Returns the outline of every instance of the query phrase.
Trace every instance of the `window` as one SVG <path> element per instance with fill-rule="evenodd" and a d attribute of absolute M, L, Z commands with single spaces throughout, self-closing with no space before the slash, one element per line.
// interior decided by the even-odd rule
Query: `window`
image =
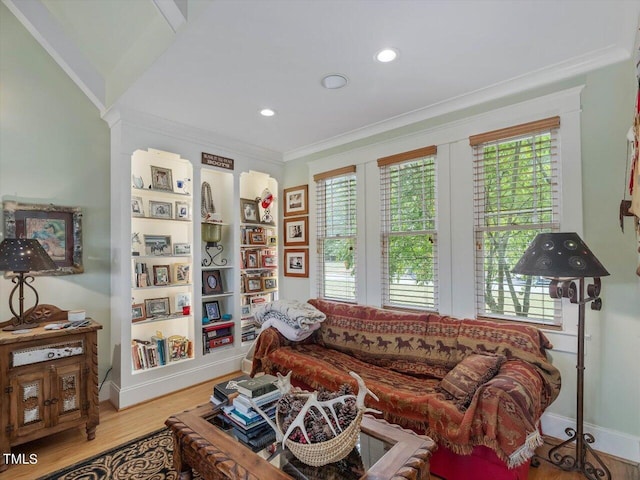
<path fill-rule="evenodd" d="M 476 306 L 478 315 L 531 321 L 543 323 L 560 323 L 560 303 L 550 298 L 548 294 L 548 281 L 538 277 L 518 277 L 510 272 L 528 245 L 538 233 L 559 230 L 559 161 L 557 153 L 557 137 L 560 124 L 559 116 L 470 137 L 470 142 L 474 150 L 474 228 L 476 252 Z"/>
<path fill-rule="evenodd" d="M 435 163 L 436 146 L 432 146 L 379 159 L 381 200 L 382 290 L 382 305 L 388 306 L 437 310 L 438 305 L 436 213 L 437 209 Z"/>
<path fill-rule="evenodd" d="M 356 224 L 356 184 L 355 165 L 341 169 L 323 173 L 313 176 L 316 183 L 317 219 L 317 235 L 318 269 L 317 274 L 318 296 L 325 299 L 349 301 L 356 301 L 357 275 L 356 267 L 357 263 L 356 238 L 357 233 Z"/>

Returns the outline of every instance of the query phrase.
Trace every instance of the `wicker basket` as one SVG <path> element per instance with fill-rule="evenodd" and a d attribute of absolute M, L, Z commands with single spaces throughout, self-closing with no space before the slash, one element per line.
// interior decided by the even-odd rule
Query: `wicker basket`
<path fill-rule="evenodd" d="M 335 437 L 324 442 L 307 444 L 299 443 L 289 439 L 286 440 L 286 446 L 292 453 L 297 458 L 304 463 L 311 466 L 322 466 L 339 461 L 346 457 L 353 449 L 357 442 L 364 410 L 362 407 L 358 412 L 354 420 L 350 423 L 348 427 Z M 278 428 L 282 431 L 279 415 L 275 415 Z"/>

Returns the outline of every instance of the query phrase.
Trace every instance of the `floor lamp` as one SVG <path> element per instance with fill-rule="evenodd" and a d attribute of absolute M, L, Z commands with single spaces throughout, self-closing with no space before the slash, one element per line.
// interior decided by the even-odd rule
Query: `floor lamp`
<path fill-rule="evenodd" d="M 572 304 L 578 304 L 577 397 L 576 429 L 568 428 L 564 431 L 570 438 L 549 451 L 549 461 L 563 470 L 580 472 L 590 480 L 611 479 L 611 473 L 590 445 L 595 442 L 594 435 L 583 432 L 584 380 L 584 359 L 585 307 L 587 303 L 591 303 L 591 310 L 601 310 L 602 302 L 599 297 L 601 284 L 600 277 L 609 275 L 608 272 L 576 233 L 543 233 L 537 235 L 513 269 L 512 273 L 550 278 L 549 294 L 553 299 L 568 298 Z M 563 455 L 560 450 L 575 441 L 575 455 Z M 588 297 L 585 298 L 585 278 L 593 277 L 593 283 L 587 286 Z M 586 459 L 588 451 L 595 461 L 591 462 Z M 573 280 L 578 280 L 578 288 Z"/>

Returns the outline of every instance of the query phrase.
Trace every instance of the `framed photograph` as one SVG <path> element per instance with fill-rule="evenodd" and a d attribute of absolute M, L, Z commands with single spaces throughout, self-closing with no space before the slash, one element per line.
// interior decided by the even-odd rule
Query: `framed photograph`
<path fill-rule="evenodd" d="M 169 202 L 163 202 L 149 200 L 149 216 L 152 218 L 173 219 L 172 204 Z"/>
<path fill-rule="evenodd" d="M 308 214 L 308 185 L 301 185 L 296 187 L 292 187 L 284 190 L 285 203 L 284 208 L 284 216 L 291 216 Z"/>
<path fill-rule="evenodd" d="M 266 243 L 266 237 L 264 233 L 262 232 L 249 232 L 249 244 L 254 245 L 265 245 Z"/>
<path fill-rule="evenodd" d="M 146 315 L 145 306 L 142 302 L 138 304 L 133 304 L 132 307 L 132 322 L 138 322 L 142 321 L 146 319 Z"/>
<path fill-rule="evenodd" d="M 202 271 L 202 289 L 204 295 L 213 295 L 220 294 L 224 293 L 223 288 L 221 277 L 221 270 L 212 270 L 208 271 Z"/>
<path fill-rule="evenodd" d="M 249 199 L 241 198 L 240 200 L 241 218 L 241 222 L 246 223 L 259 223 L 259 206 L 257 201 Z"/>
<path fill-rule="evenodd" d="M 249 250 L 245 251 L 245 268 L 259 268 L 259 254 L 257 250 Z"/>
<path fill-rule="evenodd" d="M 169 297 L 164 297 L 162 298 L 148 299 L 144 301 L 146 313 L 148 317 L 158 317 L 167 316 L 170 314 Z"/>
<path fill-rule="evenodd" d="M 262 268 L 273 268 L 277 267 L 277 257 L 278 256 L 269 254 L 270 255 L 263 255 L 261 256 Z"/>
<path fill-rule="evenodd" d="M 185 284 L 190 282 L 190 271 L 191 263 L 176 263 L 172 265 L 173 269 L 173 283 Z"/>
<path fill-rule="evenodd" d="M 170 283 L 169 269 L 169 265 L 153 265 L 153 284 L 157 286 L 165 285 L 169 285 Z"/>
<path fill-rule="evenodd" d="M 251 315 L 251 306 L 248 304 L 241 306 L 241 315 L 242 317 L 246 317 Z"/>
<path fill-rule="evenodd" d="M 145 255 L 153 256 L 170 255 L 172 251 L 171 240 L 171 236 L 167 235 L 144 235 Z"/>
<path fill-rule="evenodd" d="M 191 220 L 191 213 L 190 204 L 187 202 L 175 201 L 175 218 L 179 220 Z"/>
<path fill-rule="evenodd" d="M 262 278 L 263 284 L 263 289 L 265 290 L 269 290 L 276 289 L 277 287 L 277 277 L 264 277 Z"/>
<path fill-rule="evenodd" d="M 175 295 L 175 303 L 176 311 L 178 312 L 182 311 L 183 307 L 192 305 L 191 304 L 191 294 L 187 292 L 183 292 L 185 293 L 179 293 Z"/>
<path fill-rule="evenodd" d="M 262 278 L 260 277 L 251 277 L 245 276 L 245 292 L 248 293 L 253 292 L 262 291 Z"/>
<path fill-rule="evenodd" d="M 132 196 L 131 199 L 131 215 L 135 217 L 144 217 L 144 205 L 143 200 L 141 197 L 137 196 Z"/>
<path fill-rule="evenodd" d="M 284 255 L 285 269 L 284 274 L 285 276 L 296 277 L 303 277 L 307 278 L 309 275 L 309 249 L 284 249 Z"/>
<path fill-rule="evenodd" d="M 4 212 L 4 218 L 5 238 L 14 238 L 37 239 L 42 246 L 57 266 L 56 270 L 34 271 L 28 274 L 34 276 L 79 274 L 84 272 L 82 256 L 83 251 L 82 240 L 82 210 L 77 207 L 69 207 L 41 204 L 23 204 L 6 200 L 3 204 Z"/>
<path fill-rule="evenodd" d="M 209 320 L 219 320 L 221 317 L 220 309 L 218 301 L 213 301 L 204 303 L 204 308 L 206 315 Z"/>
<path fill-rule="evenodd" d="M 267 245 L 270 247 L 276 247 L 277 245 L 277 236 L 268 236 L 267 239 Z"/>
<path fill-rule="evenodd" d="M 175 243 L 174 246 L 174 255 L 180 256 L 184 255 L 186 256 L 191 255 L 191 244 L 185 243 Z"/>
<path fill-rule="evenodd" d="M 155 166 L 151 166 L 152 188 L 156 190 L 160 190 L 173 192 L 173 187 L 172 170 L 167 168 L 159 167 Z"/>
<path fill-rule="evenodd" d="M 284 218 L 284 234 L 285 238 L 284 243 L 285 246 L 299 246 L 308 245 L 308 217 L 300 217 Z"/>

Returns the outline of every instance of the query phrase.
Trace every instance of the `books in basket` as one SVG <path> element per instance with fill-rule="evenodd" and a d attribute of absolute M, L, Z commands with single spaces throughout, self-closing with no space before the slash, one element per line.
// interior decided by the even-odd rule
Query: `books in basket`
<path fill-rule="evenodd" d="M 239 394 L 252 398 L 258 397 L 267 393 L 277 390 L 277 387 L 275 383 L 277 379 L 274 375 L 264 374 L 266 375 L 259 376 L 238 382 L 237 386 Z"/>

